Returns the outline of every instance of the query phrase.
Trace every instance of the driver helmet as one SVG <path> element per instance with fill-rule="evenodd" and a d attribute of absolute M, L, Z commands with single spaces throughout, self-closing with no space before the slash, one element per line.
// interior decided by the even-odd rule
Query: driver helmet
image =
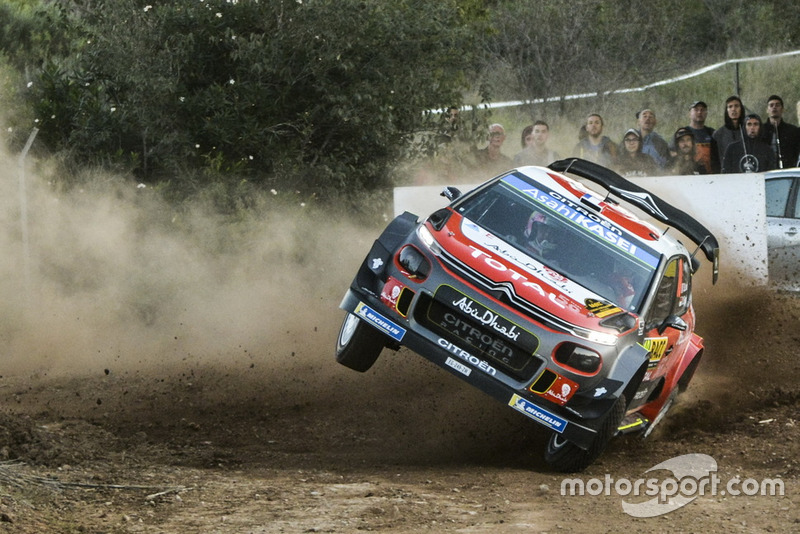
<path fill-rule="evenodd" d="M 534 230 L 537 230 L 538 224 L 544 225 L 546 222 L 546 216 L 538 211 L 534 211 L 529 217 L 527 223 L 524 234 L 526 238 L 535 239 L 537 233 L 539 233 Z"/>
<path fill-rule="evenodd" d="M 548 221 L 547 216 L 538 211 L 533 211 L 528 219 L 524 233 L 526 239 L 530 246 L 542 253 L 546 250 L 554 249 L 555 245 L 552 241 L 552 233 L 547 223 Z"/>

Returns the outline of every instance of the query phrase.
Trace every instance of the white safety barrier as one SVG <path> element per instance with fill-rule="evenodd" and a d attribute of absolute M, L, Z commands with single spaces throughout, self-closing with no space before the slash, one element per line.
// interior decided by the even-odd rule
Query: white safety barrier
<path fill-rule="evenodd" d="M 720 279 L 739 285 L 768 285 L 767 256 L 767 240 L 764 175 L 760 173 L 747 174 L 704 175 L 696 176 L 671 176 L 638 178 L 630 179 L 673 205 L 692 215 L 715 235 L 720 244 Z M 395 216 L 407 211 L 424 218 L 437 209 L 447 205 L 448 201 L 440 195 L 444 185 L 400 187 L 394 189 L 394 210 Z M 477 184 L 465 185 L 455 185 L 463 192 L 473 189 Z M 681 240 L 691 252 L 695 246 L 687 237 Z M 587 187 L 602 192 L 602 188 L 594 184 L 586 183 Z M 663 223 L 651 221 L 656 227 L 665 228 Z M 635 208 L 629 208 L 641 216 L 645 216 Z"/>

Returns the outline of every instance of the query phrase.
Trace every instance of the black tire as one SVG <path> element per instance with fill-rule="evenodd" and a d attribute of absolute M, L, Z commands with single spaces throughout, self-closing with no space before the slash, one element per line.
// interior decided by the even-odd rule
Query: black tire
<path fill-rule="evenodd" d="M 548 441 L 545 451 L 544 457 L 549 466 L 556 471 L 567 473 L 578 472 L 583 470 L 590 465 L 603 453 L 611 439 L 615 436 L 619 425 L 625 415 L 626 401 L 624 395 L 616 401 L 588 449 L 584 450 L 567 440 L 562 438 L 560 434 L 554 432 Z"/>
<path fill-rule="evenodd" d="M 359 372 L 364 372 L 372 367 L 386 344 L 387 338 L 376 329 L 367 324 L 352 313 L 348 313 L 343 322 L 338 336 L 335 356 L 337 362 L 349 368 Z"/>
<path fill-rule="evenodd" d="M 693 377 L 702 357 L 703 353 L 701 353 L 695 356 L 695 357 L 685 370 L 678 381 L 678 387 L 680 392 L 684 392 L 688 387 Z"/>

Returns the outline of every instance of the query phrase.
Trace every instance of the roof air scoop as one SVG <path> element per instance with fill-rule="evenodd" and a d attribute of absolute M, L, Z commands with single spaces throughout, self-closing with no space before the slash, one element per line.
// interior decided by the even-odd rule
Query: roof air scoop
<path fill-rule="evenodd" d="M 601 199 L 600 199 L 594 195 L 588 193 L 583 195 L 580 200 L 582 204 L 586 205 L 598 213 L 602 211 L 602 209 L 600 205 Z"/>
<path fill-rule="evenodd" d="M 647 204 L 650 208 L 647 212 L 654 214 L 654 217 L 661 221 L 668 218 L 661 210 L 653 199 L 653 196 L 649 193 L 641 193 L 619 189 L 614 187 L 609 190 L 622 198 L 636 205 Z"/>

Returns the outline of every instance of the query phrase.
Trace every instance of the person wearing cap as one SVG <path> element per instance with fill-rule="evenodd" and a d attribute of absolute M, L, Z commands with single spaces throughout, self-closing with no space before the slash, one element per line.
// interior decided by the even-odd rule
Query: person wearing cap
<path fill-rule="evenodd" d="M 695 159 L 704 165 L 705 174 L 715 174 L 720 172 L 720 156 L 718 152 L 717 144 L 713 137 L 714 129 L 705 125 L 708 109 L 707 104 L 701 100 L 691 103 L 689 110 L 689 118 L 691 123 L 687 126 L 693 135 L 694 139 L 695 153 Z M 678 152 L 677 147 L 674 147 L 676 152 Z"/>
<path fill-rule="evenodd" d="M 800 151 L 800 128 L 783 120 L 784 105 L 781 97 L 777 95 L 772 95 L 768 98 L 767 107 L 767 121 L 763 124 L 760 136 L 762 140 L 769 144 L 774 154 L 777 168 L 788 168 L 796 165 Z"/>
<path fill-rule="evenodd" d="M 681 127 L 674 133 L 674 142 L 676 149 L 676 153 L 668 167 L 671 175 L 688 175 L 707 174 L 706 169 L 702 162 L 696 160 L 696 145 L 694 135 L 692 131 L 689 127 Z"/>
<path fill-rule="evenodd" d="M 740 173 L 763 172 L 775 168 L 774 155 L 769 145 L 759 138 L 762 122 L 759 115 L 752 113 L 745 117 L 743 123 L 746 134 L 741 141 L 730 144 L 725 153 L 722 164 L 722 173 Z"/>
<path fill-rule="evenodd" d="M 641 135 L 642 147 L 642 152 L 652 157 L 658 167 L 662 169 L 669 163 L 670 157 L 669 145 L 658 133 L 654 131 L 657 124 L 656 114 L 652 109 L 646 108 L 636 113 L 637 124 Z"/>
<path fill-rule="evenodd" d="M 720 160 L 721 167 L 728 147 L 734 143 L 741 144 L 745 135 L 743 134 L 744 126 L 742 120 L 745 114 L 745 108 L 740 98 L 734 95 L 725 100 L 724 125 L 716 130 L 712 137 L 716 141 Z"/>
<path fill-rule="evenodd" d="M 624 136 L 619 148 L 616 162 L 614 168 L 618 173 L 624 177 L 634 177 L 653 176 L 659 174 L 655 163 L 652 157 L 642 152 L 641 136 L 638 130 L 631 128 L 625 132 Z"/>

